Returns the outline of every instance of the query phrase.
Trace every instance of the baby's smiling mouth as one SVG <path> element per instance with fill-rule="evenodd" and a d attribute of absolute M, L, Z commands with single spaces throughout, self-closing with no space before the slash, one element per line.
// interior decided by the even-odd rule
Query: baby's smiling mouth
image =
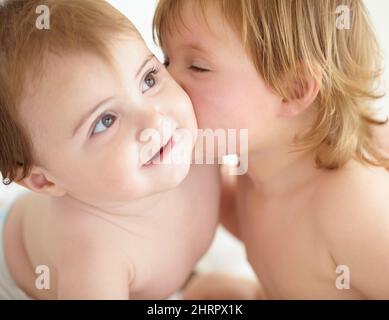
<path fill-rule="evenodd" d="M 173 136 L 171 136 L 169 140 L 165 143 L 153 157 L 142 166 L 146 167 L 151 166 L 156 164 L 160 164 L 166 154 L 170 152 L 174 145 Z"/>

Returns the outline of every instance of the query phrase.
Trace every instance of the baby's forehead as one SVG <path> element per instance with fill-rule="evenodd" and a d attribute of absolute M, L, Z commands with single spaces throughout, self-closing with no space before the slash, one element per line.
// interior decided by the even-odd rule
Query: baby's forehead
<path fill-rule="evenodd" d="M 55 55 L 50 55 L 45 61 L 43 68 L 39 74 L 27 74 L 22 96 L 18 109 L 21 120 L 31 133 L 37 130 L 42 131 L 48 130 L 53 123 L 59 126 L 72 116 L 72 113 L 76 113 L 84 104 L 93 103 L 95 93 L 101 91 L 102 89 L 109 90 L 113 82 L 113 78 L 110 74 L 109 66 L 100 58 L 91 54 L 85 53 L 69 54 L 61 56 Z"/>
<path fill-rule="evenodd" d="M 44 63 L 40 66 L 39 70 L 35 69 L 29 69 L 25 75 L 25 81 L 23 87 L 23 97 L 22 101 L 27 102 L 31 105 L 36 99 L 40 99 L 44 101 L 54 96 L 58 96 L 65 89 L 71 85 L 78 82 L 82 78 L 87 77 L 89 72 L 92 72 L 98 68 L 103 64 L 101 59 L 94 55 L 84 52 L 80 52 L 76 53 L 68 53 L 59 55 L 50 53 L 45 55 Z"/>
<path fill-rule="evenodd" d="M 127 68 L 136 62 L 136 57 L 148 51 L 141 39 L 131 38 L 122 38 L 107 45 L 109 50 L 105 56 L 98 53 L 84 50 L 77 51 L 76 50 L 57 53 L 48 52 L 44 57 L 43 62 L 39 69 L 35 68 L 28 69 L 25 75 L 24 90 L 23 89 L 24 100 L 28 100 L 33 97 L 44 96 L 49 97 L 56 96 L 61 97 L 61 93 L 66 89 L 74 89 L 80 86 L 92 86 L 96 82 L 108 82 L 103 79 L 110 78 L 118 72 L 127 72 L 120 69 L 125 63 Z"/>
<path fill-rule="evenodd" d="M 77 115 L 109 96 L 119 95 L 124 85 L 129 83 L 129 79 L 134 78 L 139 65 L 139 61 L 143 61 L 145 56 L 150 54 L 142 39 L 127 38 L 112 42 L 110 46 L 110 56 L 103 57 L 87 51 L 75 52 L 70 52 L 63 54 L 48 54 L 44 64 L 39 74 L 28 74 L 23 93 L 23 97 L 19 109 L 23 123 L 32 126 L 31 130 L 40 129 L 46 126 L 45 122 L 59 123 L 64 124 L 67 120 L 74 121 Z"/>

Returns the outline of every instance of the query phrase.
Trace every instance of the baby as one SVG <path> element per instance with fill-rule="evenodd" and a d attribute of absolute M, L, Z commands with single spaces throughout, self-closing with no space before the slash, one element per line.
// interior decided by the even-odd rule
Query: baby
<path fill-rule="evenodd" d="M 23 1 L 7 1 L 0 8 L 0 170 L 6 185 L 14 181 L 32 191 L 20 197 L 6 211 L 1 213 L 0 298 L 19 299 L 163 299 L 182 287 L 196 263 L 211 243 L 218 222 L 219 194 L 219 175 L 216 167 L 203 165 L 190 166 L 197 125 L 191 102 L 186 94 L 151 53 L 135 28 L 124 16 L 103 0 L 27 0 Z M 172 161 L 174 154 L 180 155 L 182 161 Z M 193 134 L 184 140 L 183 131 Z M 148 131 L 158 133 L 161 138 L 150 135 Z"/>
<path fill-rule="evenodd" d="M 381 71 L 378 46 L 362 0 L 282 0 L 278 1 L 262 0 L 160 0 L 154 21 L 156 35 L 165 54 L 168 70 L 191 98 L 200 128 L 248 129 L 248 173 L 224 186 L 221 221 L 244 242 L 248 258 L 260 282 L 260 287 L 246 286 L 252 294 L 245 297 L 298 299 L 302 298 L 347 299 L 370 298 L 389 298 L 389 177 L 384 168 L 389 162 L 381 153 L 373 136 L 373 129 L 386 122 L 374 115 L 371 100 L 381 97 L 374 88 Z M 186 298 L 227 298 L 229 289 L 234 298 L 238 298 L 240 282 L 209 275 L 193 279 L 186 290 Z"/>

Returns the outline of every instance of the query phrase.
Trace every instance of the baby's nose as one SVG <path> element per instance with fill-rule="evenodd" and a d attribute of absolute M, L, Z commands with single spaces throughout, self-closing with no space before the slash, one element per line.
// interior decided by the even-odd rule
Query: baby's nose
<path fill-rule="evenodd" d="M 141 126 L 139 126 L 139 130 L 137 136 L 137 141 L 142 142 L 147 131 L 150 136 L 150 133 L 157 134 L 161 137 L 168 132 L 171 132 L 175 126 L 175 122 L 168 116 L 160 112 L 151 112 L 145 115 Z"/>

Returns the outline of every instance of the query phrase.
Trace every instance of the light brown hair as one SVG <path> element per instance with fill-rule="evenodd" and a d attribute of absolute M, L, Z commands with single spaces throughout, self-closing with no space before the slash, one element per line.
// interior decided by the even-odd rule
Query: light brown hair
<path fill-rule="evenodd" d="M 86 52 L 98 55 L 109 63 L 110 57 L 108 47 L 108 41 L 113 34 L 131 34 L 136 31 L 129 20 L 105 1 L 101 0 L 9 0 L 0 6 L 0 148 L 0 174 L 11 181 L 16 179 L 21 180 L 27 176 L 35 162 L 34 145 L 20 121 L 18 106 L 22 98 L 27 79 L 31 81 L 41 76 L 47 54 L 52 53 L 63 56 L 69 53 Z M 36 27 L 36 22 L 39 16 L 35 10 L 41 5 L 45 5 L 49 9 L 50 21 L 49 29 L 41 29 Z M 17 177 L 17 171 L 22 172 L 21 176 Z"/>

